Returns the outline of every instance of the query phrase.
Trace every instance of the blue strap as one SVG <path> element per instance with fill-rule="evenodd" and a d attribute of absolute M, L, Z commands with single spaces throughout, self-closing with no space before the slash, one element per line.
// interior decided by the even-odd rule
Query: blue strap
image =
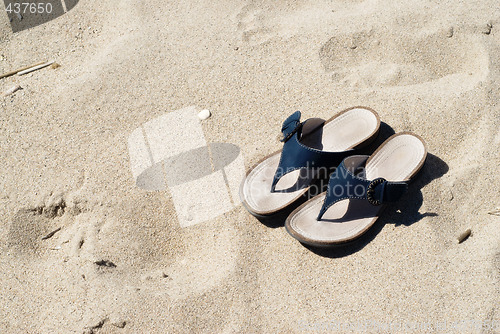
<path fill-rule="evenodd" d="M 406 193 L 408 186 L 407 182 L 390 182 L 382 178 L 378 178 L 373 180 L 367 180 L 364 175 L 364 165 L 369 156 L 361 155 L 357 155 L 346 158 L 339 166 L 334 173 L 331 174 L 325 199 L 319 214 L 316 220 L 321 220 L 325 212 L 335 203 L 348 198 L 367 200 L 373 205 L 380 205 L 384 203 L 397 201 Z M 356 172 L 362 168 L 363 171 Z"/>
<path fill-rule="evenodd" d="M 281 130 L 283 134 L 283 139 L 281 140 L 284 144 L 279 164 L 275 173 L 271 189 L 271 192 L 275 192 L 276 185 L 283 176 L 295 170 L 303 168 L 317 168 L 321 167 L 326 168 L 336 167 L 345 157 L 352 153 L 352 150 L 337 152 L 326 152 L 307 146 L 300 142 L 302 131 L 302 126 L 308 121 L 300 123 L 301 111 L 297 111 L 287 118 L 284 122 Z"/>

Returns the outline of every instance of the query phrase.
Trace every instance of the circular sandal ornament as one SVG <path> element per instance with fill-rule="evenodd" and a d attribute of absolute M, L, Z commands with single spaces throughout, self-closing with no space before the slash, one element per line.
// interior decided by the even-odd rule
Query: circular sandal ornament
<path fill-rule="evenodd" d="M 378 206 L 382 204 L 380 201 L 375 199 L 374 197 L 375 191 L 375 187 L 387 181 L 383 178 L 377 178 L 373 180 L 372 180 L 368 186 L 367 191 L 367 199 L 371 205 Z"/>

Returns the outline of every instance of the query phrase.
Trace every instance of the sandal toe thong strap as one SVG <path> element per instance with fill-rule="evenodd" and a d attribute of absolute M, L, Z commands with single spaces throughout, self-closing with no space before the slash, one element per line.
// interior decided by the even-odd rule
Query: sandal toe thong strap
<path fill-rule="evenodd" d="M 377 206 L 389 202 L 394 202 L 400 199 L 406 193 L 408 186 L 408 182 L 394 182 L 388 181 L 383 178 L 377 178 L 373 180 L 367 180 L 364 175 L 364 171 L 357 173 L 357 171 L 363 168 L 365 163 L 369 156 L 363 155 L 350 156 L 344 160 L 330 177 L 325 199 L 319 214 L 316 220 L 321 220 L 325 212 L 334 204 L 342 200 L 352 198 L 366 200 L 372 205 Z"/>
<path fill-rule="evenodd" d="M 284 144 L 279 163 L 275 173 L 271 188 L 271 192 L 275 192 L 276 185 L 283 176 L 295 170 L 303 168 L 313 168 L 324 167 L 328 168 L 336 166 L 348 155 L 352 154 L 352 150 L 340 152 L 326 152 L 307 146 L 300 142 L 303 126 L 309 121 L 300 122 L 301 115 L 300 111 L 296 111 L 284 121 L 282 128 L 283 137 L 281 140 Z"/>

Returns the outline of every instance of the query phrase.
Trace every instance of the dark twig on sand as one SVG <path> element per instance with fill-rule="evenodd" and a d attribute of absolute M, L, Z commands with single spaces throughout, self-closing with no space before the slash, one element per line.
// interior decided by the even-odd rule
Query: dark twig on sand
<path fill-rule="evenodd" d="M 58 228 L 51 232 L 41 238 L 43 240 L 49 239 L 50 238 L 56 234 L 54 233 L 56 233 L 61 230 L 61 227 Z"/>
<path fill-rule="evenodd" d="M 17 69 L 18 70 L 11 71 L 0 75 L 0 79 L 14 75 L 20 72 L 34 67 L 37 66 L 44 64 L 46 62 L 40 62 L 32 65 Z"/>
<path fill-rule="evenodd" d="M 116 267 L 116 265 L 112 262 L 108 260 L 98 260 L 100 261 L 95 261 L 94 263 L 99 266 L 110 267 Z"/>

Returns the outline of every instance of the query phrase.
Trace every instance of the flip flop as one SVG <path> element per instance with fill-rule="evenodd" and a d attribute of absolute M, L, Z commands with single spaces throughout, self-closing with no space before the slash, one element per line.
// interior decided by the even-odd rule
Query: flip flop
<path fill-rule="evenodd" d="M 312 118 L 300 123 L 301 112 L 297 111 L 286 119 L 281 130 L 283 134 L 282 141 L 284 145 L 281 152 L 276 152 L 265 158 L 248 172 L 240 186 L 240 199 L 247 210 L 256 217 L 268 217 L 280 212 L 297 202 L 311 189 L 313 184 L 323 175 L 327 178 L 329 170 L 336 167 L 346 157 L 355 153 L 358 149 L 367 145 L 376 138 L 380 125 L 379 115 L 372 109 L 365 107 L 353 107 L 339 113 L 327 121 L 317 118 Z"/>
<path fill-rule="evenodd" d="M 400 199 L 407 190 L 408 184 L 422 167 L 427 155 L 426 145 L 422 138 L 409 132 L 402 132 L 394 135 L 387 139 L 371 156 L 359 155 L 346 158 L 339 166 L 335 172 L 331 174 L 327 191 L 296 208 L 286 219 L 285 227 L 290 235 L 304 244 L 319 247 L 327 247 L 341 245 L 351 242 L 362 235 L 374 224 L 386 203 L 394 202 Z"/>

